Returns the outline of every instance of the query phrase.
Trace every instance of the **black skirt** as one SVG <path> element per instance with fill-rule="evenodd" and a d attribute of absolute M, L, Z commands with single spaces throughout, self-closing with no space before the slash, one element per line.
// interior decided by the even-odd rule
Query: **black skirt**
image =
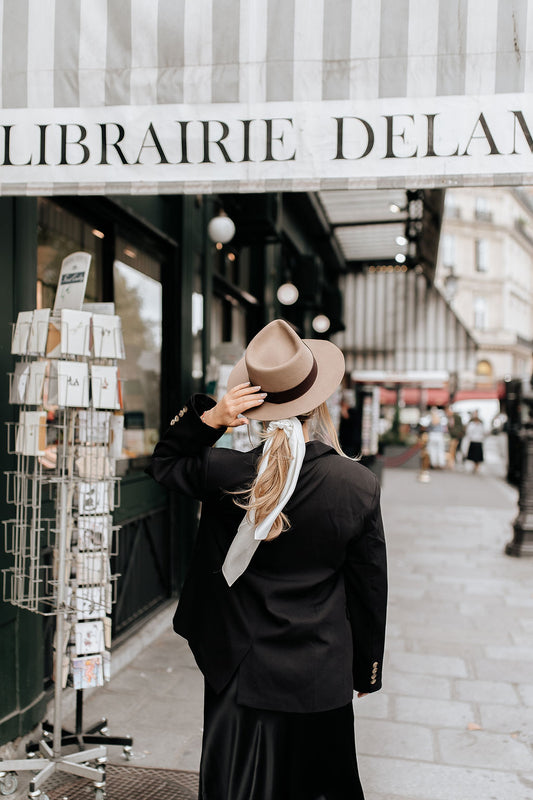
<path fill-rule="evenodd" d="M 256 709 L 236 704 L 237 678 L 236 676 L 218 696 L 206 682 L 204 705 L 204 728 L 200 769 L 199 800 L 364 800 L 358 773 L 355 744 L 353 708 L 351 704 L 330 711 L 315 713 L 297 713 Z"/>
<path fill-rule="evenodd" d="M 480 463 L 484 461 L 483 452 L 483 446 L 481 442 L 471 442 L 469 446 L 467 456 L 467 460 L 471 461 L 475 463 Z"/>

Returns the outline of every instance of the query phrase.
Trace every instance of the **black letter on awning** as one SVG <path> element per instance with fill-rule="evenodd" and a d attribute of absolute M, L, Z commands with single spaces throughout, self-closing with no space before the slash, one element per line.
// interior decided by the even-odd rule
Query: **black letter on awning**
<path fill-rule="evenodd" d="M 276 118 L 272 119 L 265 119 L 266 127 L 266 157 L 262 161 L 284 161 L 295 160 L 296 156 L 296 151 L 294 151 L 292 155 L 285 158 L 274 158 L 272 151 L 272 145 L 273 141 L 279 141 L 282 146 L 284 142 L 284 135 L 283 131 L 278 137 L 273 137 L 273 121 L 281 121 L 288 122 L 292 128 L 293 126 L 293 120 L 290 118 Z"/>
<path fill-rule="evenodd" d="M 501 154 L 497 147 L 486 121 L 483 113 L 481 113 L 475 124 L 471 135 L 467 145 L 464 151 L 461 155 L 470 155 L 468 149 L 473 139 L 486 139 L 490 147 L 490 155 Z M 479 124 L 483 130 L 483 135 L 476 136 L 474 135 Z"/>
<path fill-rule="evenodd" d="M 11 130 L 14 125 L 3 125 L 5 136 L 4 153 L 4 157 L 3 166 L 23 166 L 31 164 L 32 160 L 31 155 L 29 160 L 23 164 L 14 164 L 11 160 L 10 150 L 11 136 Z"/>
<path fill-rule="evenodd" d="M 222 141 L 226 139 L 229 134 L 229 127 L 225 122 L 218 120 L 208 120 L 206 121 L 202 121 L 203 129 L 203 151 L 204 155 L 201 163 L 214 163 L 210 158 L 210 144 L 216 144 L 218 147 L 225 161 L 233 163 Z M 216 140 L 210 140 L 210 131 L 209 131 L 211 122 L 216 122 L 221 126 L 222 132 L 221 136 Z"/>
<path fill-rule="evenodd" d="M 337 123 L 337 151 L 333 160 L 342 160 L 340 159 L 351 160 L 360 159 L 366 157 L 371 151 L 373 147 L 375 139 L 373 130 L 370 124 L 364 119 L 357 117 L 340 117 L 335 119 Z M 359 121 L 365 127 L 367 136 L 367 144 L 363 153 L 359 156 L 348 157 L 344 155 L 344 119 L 351 119 Z"/>
<path fill-rule="evenodd" d="M 109 165 L 107 158 L 107 150 L 108 146 L 114 147 L 123 165 L 124 164 L 128 164 L 128 162 L 124 155 L 122 150 L 119 146 L 119 144 L 124 138 L 125 132 L 123 126 L 117 123 L 100 123 L 101 131 L 101 159 L 99 163 L 101 165 Z M 115 141 L 108 143 L 107 138 L 107 125 L 115 125 L 118 131 L 118 136 Z"/>
<path fill-rule="evenodd" d="M 67 165 L 76 166 L 86 163 L 89 159 L 90 154 L 89 149 L 83 142 L 85 140 L 87 132 L 85 127 L 83 125 L 72 123 L 67 124 L 60 124 L 59 126 L 61 130 L 61 156 L 59 165 Z M 70 164 L 67 160 L 67 145 L 79 145 L 82 149 L 83 155 L 81 161 Z M 67 141 L 68 127 L 77 127 L 79 131 L 79 138 L 74 141 Z"/>
<path fill-rule="evenodd" d="M 398 115 L 385 116 L 387 123 L 387 150 L 384 158 L 407 158 L 416 157 L 418 150 L 417 146 L 414 151 L 414 152 L 408 155 L 401 156 L 394 153 L 393 146 L 393 141 L 394 137 L 399 137 L 405 144 L 405 127 L 401 132 L 395 133 L 393 129 L 394 127 L 394 120 L 396 116 L 401 116 L 410 119 L 414 122 L 414 115 L 402 114 Z"/>
<path fill-rule="evenodd" d="M 514 116 L 513 131 L 513 150 L 510 154 L 519 154 L 516 150 L 516 125 L 517 119 L 531 152 L 533 153 L 533 138 L 529 129 L 526 123 L 522 111 L 513 111 L 511 112 Z"/>
<path fill-rule="evenodd" d="M 147 130 L 139 151 L 137 160 L 133 163 L 139 164 L 142 163 L 140 159 L 143 149 L 148 148 L 150 149 L 154 148 L 158 151 L 160 158 L 160 164 L 168 164 L 169 162 L 160 143 L 152 123 L 150 123 Z M 149 134 L 150 134 L 154 143 L 153 145 L 145 144 Z"/>

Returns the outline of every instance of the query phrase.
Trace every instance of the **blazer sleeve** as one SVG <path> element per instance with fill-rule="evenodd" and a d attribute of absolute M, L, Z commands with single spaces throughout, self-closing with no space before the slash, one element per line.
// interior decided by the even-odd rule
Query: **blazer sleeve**
<path fill-rule="evenodd" d="M 197 394 L 192 396 L 172 421 L 170 426 L 154 449 L 150 465 L 146 471 L 157 481 L 169 489 L 202 500 L 208 494 L 208 465 L 211 448 L 226 430 L 213 428 L 202 422 L 200 415 L 217 403 L 207 395 Z"/>
<path fill-rule="evenodd" d="M 353 645 L 353 678 L 355 691 L 369 693 L 377 691 L 382 687 L 382 665 L 384 649 L 387 596 L 387 572 L 385 540 L 380 505 L 380 488 L 377 482 L 370 511 L 366 516 L 363 532 L 352 540 L 349 546 L 344 571 L 348 614 L 352 631 Z"/>

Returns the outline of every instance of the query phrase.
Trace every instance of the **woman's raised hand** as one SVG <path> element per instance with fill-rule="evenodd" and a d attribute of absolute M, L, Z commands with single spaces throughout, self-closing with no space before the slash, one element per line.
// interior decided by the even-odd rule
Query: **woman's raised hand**
<path fill-rule="evenodd" d="M 248 409 L 261 405 L 267 393 L 260 393 L 260 386 L 251 386 L 249 382 L 235 386 L 229 390 L 215 406 L 202 414 L 202 421 L 208 425 L 215 428 L 237 427 L 248 424 L 249 420 L 245 417 L 240 415 L 245 414 Z"/>

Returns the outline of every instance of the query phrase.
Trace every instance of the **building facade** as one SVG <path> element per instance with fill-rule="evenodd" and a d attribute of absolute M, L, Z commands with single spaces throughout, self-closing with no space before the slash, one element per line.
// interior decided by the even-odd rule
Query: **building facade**
<path fill-rule="evenodd" d="M 528 189 L 494 188 L 447 189 L 436 279 L 436 283 L 452 307 L 479 345 L 475 374 L 462 377 L 479 388 L 495 389 L 499 381 L 508 378 L 530 379 L 531 375 L 531 355 L 533 347 L 533 198 Z"/>

